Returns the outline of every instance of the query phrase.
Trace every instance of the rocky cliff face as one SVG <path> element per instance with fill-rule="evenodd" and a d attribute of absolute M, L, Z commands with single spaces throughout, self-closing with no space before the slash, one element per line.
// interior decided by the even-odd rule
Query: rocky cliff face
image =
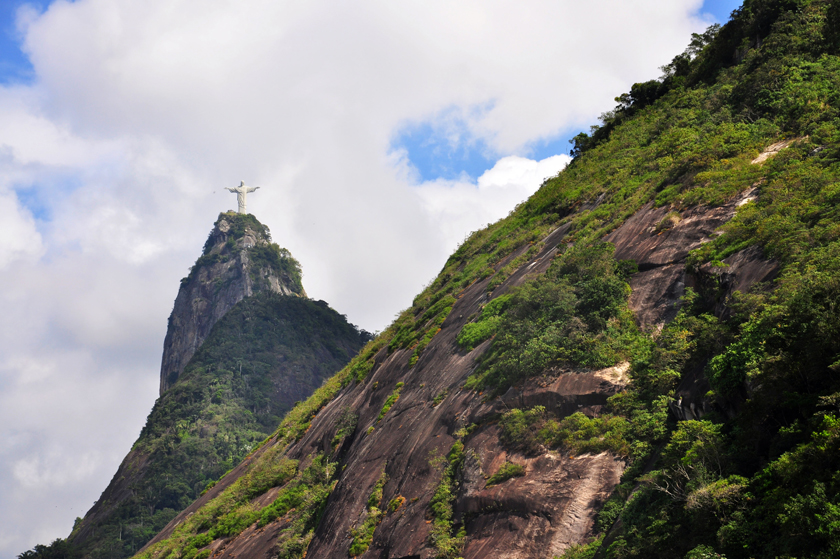
<path fill-rule="evenodd" d="M 306 296 L 301 283 L 299 266 L 287 251 L 272 244 L 267 228 L 254 219 L 250 214 L 244 215 L 229 212 L 220 215 L 205 245 L 202 255 L 182 282 L 170 317 L 164 344 L 160 377 L 160 395 L 172 386 L 191 358 L 207 337 L 215 323 L 242 299 L 260 291 L 269 291 L 285 295 Z"/>

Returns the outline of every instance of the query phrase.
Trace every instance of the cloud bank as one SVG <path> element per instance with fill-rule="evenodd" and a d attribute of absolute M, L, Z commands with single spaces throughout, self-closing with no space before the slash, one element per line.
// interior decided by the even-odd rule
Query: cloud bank
<path fill-rule="evenodd" d="M 0 558 L 13 557 L 33 545 L 68 535 L 75 516 L 82 516 L 101 492 L 139 432 L 155 398 L 165 324 L 181 279 L 195 260 L 218 212 L 234 208 L 236 198 L 221 189 L 241 181 L 263 187 L 249 199 L 249 208 L 303 264 L 305 288 L 368 330 L 381 330 L 439 270 L 449 253 L 468 233 L 502 217 L 566 164 L 566 155 L 530 160 L 531 146 L 588 125 L 634 82 L 649 79 L 707 23 L 698 18 L 699 0 L 571 1 L 313 1 L 303 2 L 204 0 L 57 0 L 44 11 L 25 6 L 17 14 L 23 49 L 35 69 L 32 83 L 0 86 L 0 404 Z M 406 152 L 393 145 L 401 129 L 420 124 L 442 131 L 452 118 L 498 162 L 481 176 L 423 181 Z"/>

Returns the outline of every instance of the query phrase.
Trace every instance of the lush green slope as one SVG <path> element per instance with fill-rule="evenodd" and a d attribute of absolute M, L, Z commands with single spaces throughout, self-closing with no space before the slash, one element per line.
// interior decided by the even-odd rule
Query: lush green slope
<path fill-rule="evenodd" d="M 733 318 L 723 323 L 708 313 L 717 286 L 712 284 L 687 306 L 646 354 L 639 355 L 633 364 L 635 388 L 613 402 L 615 410 L 626 417 L 668 395 L 680 378 L 668 378 L 672 370 L 685 375 L 692 367 L 702 366 L 711 383 L 718 412 L 702 420 L 676 424 L 650 442 L 665 445 L 651 473 L 630 469 L 618 494 L 602 515 L 603 528 L 620 519 L 608 536 L 602 557 L 714 557 L 717 551 L 731 557 L 836 557 L 840 552 L 840 430 L 837 420 L 840 383 L 840 182 L 840 61 L 836 36 L 840 2 L 755 2 L 747 2 L 709 47 L 669 78 L 671 90 L 652 106 L 621 118 L 607 140 L 585 151 L 573 168 L 618 148 L 630 134 L 640 134 L 636 148 L 660 157 L 634 159 L 637 175 L 666 163 L 667 178 L 656 185 L 658 203 L 714 202 L 750 185 L 759 185 L 758 200 L 745 206 L 717 239 L 691 256 L 695 269 L 757 242 L 783 265 L 773 291 L 761 290 L 735 300 Z M 756 151 L 747 149 L 757 138 L 765 145 L 779 138 L 802 138 L 762 165 L 748 165 Z M 636 488 L 621 514 L 622 501 Z"/>
<path fill-rule="evenodd" d="M 584 140 L 584 149 L 569 171 L 598 173 L 602 185 L 610 180 L 608 156 L 629 175 L 624 184 L 640 183 L 659 204 L 715 203 L 751 185 L 759 185 L 759 199 L 743 208 L 717 239 L 691 255 L 694 270 L 756 242 L 783 265 L 774 290 L 760 290 L 735 300 L 733 317 L 724 323 L 710 314 L 716 286 L 708 285 L 633 365 L 634 389 L 612 401 L 615 413 L 629 419 L 628 441 L 664 445 L 651 472 L 632 467 L 618 493 L 601 514 L 602 529 L 612 527 L 600 557 L 715 557 L 716 551 L 730 557 L 836 557 L 840 552 L 840 431 L 837 423 L 840 382 L 840 170 L 837 160 L 840 149 L 840 61 L 836 36 L 839 2 L 747 2 L 716 38 L 691 61 L 678 56 L 663 84 L 664 96 L 649 107 L 626 106 L 607 116 L 603 127 Z M 669 422 L 667 430 L 645 438 L 631 428 L 641 410 L 653 410 L 693 367 L 702 367 L 711 382 L 718 411 L 701 421 Z M 802 138 L 762 165 L 749 165 L 757 148 L 783 138 Z M 557 198 L 544 188 L 542 208 Z M 583 548 L 568 556 L 591 556 Z"/>
<path fill-rule="evenodd" d="M 324 302 L 266 292 L 261 292 L 240 302 L 215 325 L 209 337 L 196 353 L 177 382 L 157 401 L 138 440 L 117 475 L 127 477 L 131 496 L 122 500 L 103 522 L 93 522 L 92 533 L 76 551 L 84 557 L 125 557 L 135 552 L 181 510 L 199 496 L 203 490 L 236 464 L 274 430 L 284 414 L 299 400 L 305 399 L 327 378 L 344 365 L 363 343 L 363 335 Z"/>

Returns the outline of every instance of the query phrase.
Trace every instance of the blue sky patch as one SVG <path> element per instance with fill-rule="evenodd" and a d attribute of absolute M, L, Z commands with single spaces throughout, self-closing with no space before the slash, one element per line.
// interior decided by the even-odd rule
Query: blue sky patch
<path fill-rule="evenodd" d="M 19 202 L 23 207 L 29 210 L 36 221 L 46 222 L 52 220 L 52 212 L 42 190 L 38 188 L 24 188 L 15 190 Z"/>
<path fill-rule="evenodd" d="M 578 127 L 573 127 L 563 131 L 552 137 L 536 141 L 531 144 L 528 151 L 523 155 L 539 161 L 555 155 L 564 154 L 568 155 L 571 148 L 570 139 L 579 133 L 584 130 Z"/>
<path fill-rule="evenodd" d="M 40 224 L 52 221 L 55 209 L 65 203 L 66 199 L 85 184 L 84 179 L 71 171 L 64 169 L 56 169 L 51 172 L 45 173 L 33 182 L 18 184 L 14 186 L 14 191 L 21 206 L 30 212 L 34 219 Z"/>
<path fill-rule="evenodd" d="M 31 83 L 34 77 L 34 70 L 28 58 L 21 50 L 22 37 L 17 32 L 15 21 L 17 10 L 24 3 L 43 11 L 46 6 L 44 2 L 19 0 L 6 0 L 0 7 L 0 84 L 25 83 Z"/>
<path fill-rule="evenodd" d="M 457 180 L 467 178 L 474 180 L 494 166 L 503 155 L 490 148 L 484 139 L 475 137 L 468 129 L 465 121 L 447 119 L 446 125 L 437 125 L 431 122 L 410 125 L 403 128 L 392 143 L 392 148 L 405 150 L 411 164 L 417 171 L 422 181 L 429 181 L 438 179 Z M 569 139 L 579 133 L 580 129 L 576 127 L 565 130 L 550 138 L 535 141 L 521 153 L 515 154 L 531 158 L 538 161 L 559 154 L 568 154 L 570 148 Z"/>
<path fill-rule="evenodd" d="M 392 144 L 393 148 L 406 150 L 411 164 L 415 167 L 423 181 L 433 180 L 438 178 L 449 179 L 460 179 L 464 173 L 475 178 L 494 165 L 497 157 L 483 139 L 475 138 L 468 129 L 466 123 L 461 120 L 447 120 L 446 125 L 438 125 L 428 122 L 406 126 L 400 132 Z"/>
<path fill-rule="evenodd" d="M 740 7 L 744 3 L 740 0 L 705 0 L 700 10 L 700 13 L 706 13 L 712 15 L 715 22 L 723 24 L 729 20 L 731 12 Z"/>

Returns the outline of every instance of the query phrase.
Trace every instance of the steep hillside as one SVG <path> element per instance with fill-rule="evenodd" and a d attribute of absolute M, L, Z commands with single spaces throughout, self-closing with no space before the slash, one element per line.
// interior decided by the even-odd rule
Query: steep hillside
<path fill-rule="evenodd" d="M 306 399 L 327 378 L 342 368 L 368 339 L 323 301 L 313 301 L 295 294 L 303 294 L 298 264 L 285 250 L 271 244 L 267 229 L 251 215 L 222 214 L 208 239 L 204 252 L 183 282 L 169 324 L 164 353 L 164 373 L 168 363 L 186 362 L 181 370 L 174 368 L 164 379 L 168 380 L 138 439 L 103 494 L 67 539 L 73 552 L 82 557 L 127 557 L 134 553 L 177 514 L 270 434 L 295 403 Z M 183 351 L 189 359 L 176 352 Z"/>
<path fill-rule="evenodd" d="M 574 162 L 502 221 L 472 235 L 449 260 L 436 280 L 342 371 L 289 414 L 271 438 L 156 536 L 139 557 L 380 557 L 384 558 L 577 557 L 833 557 L 840 554 L 840 422 L 840 214 L 840 1 L 748 0 L 727 25 L 693 37 L 690 47 L 665 68 L 663 79 L 635 85 L 591 132 L 574 138 Z"/>
<path fill-rule="evenodd" d="M 272 243 L 269 230 L 251 215 L 228 212 L 220 215 L 206 242 L 201 256 L 181 283 L 169 321 L 162 358 L 160 389 L 161 396 L 176 381 L 195 352 L 202 344 L 217 321 L 242 299 L 260 291 L 268 291 L 286 295 L 306 296 L 302 286 L 299 265 L 289 252 Z"/>

